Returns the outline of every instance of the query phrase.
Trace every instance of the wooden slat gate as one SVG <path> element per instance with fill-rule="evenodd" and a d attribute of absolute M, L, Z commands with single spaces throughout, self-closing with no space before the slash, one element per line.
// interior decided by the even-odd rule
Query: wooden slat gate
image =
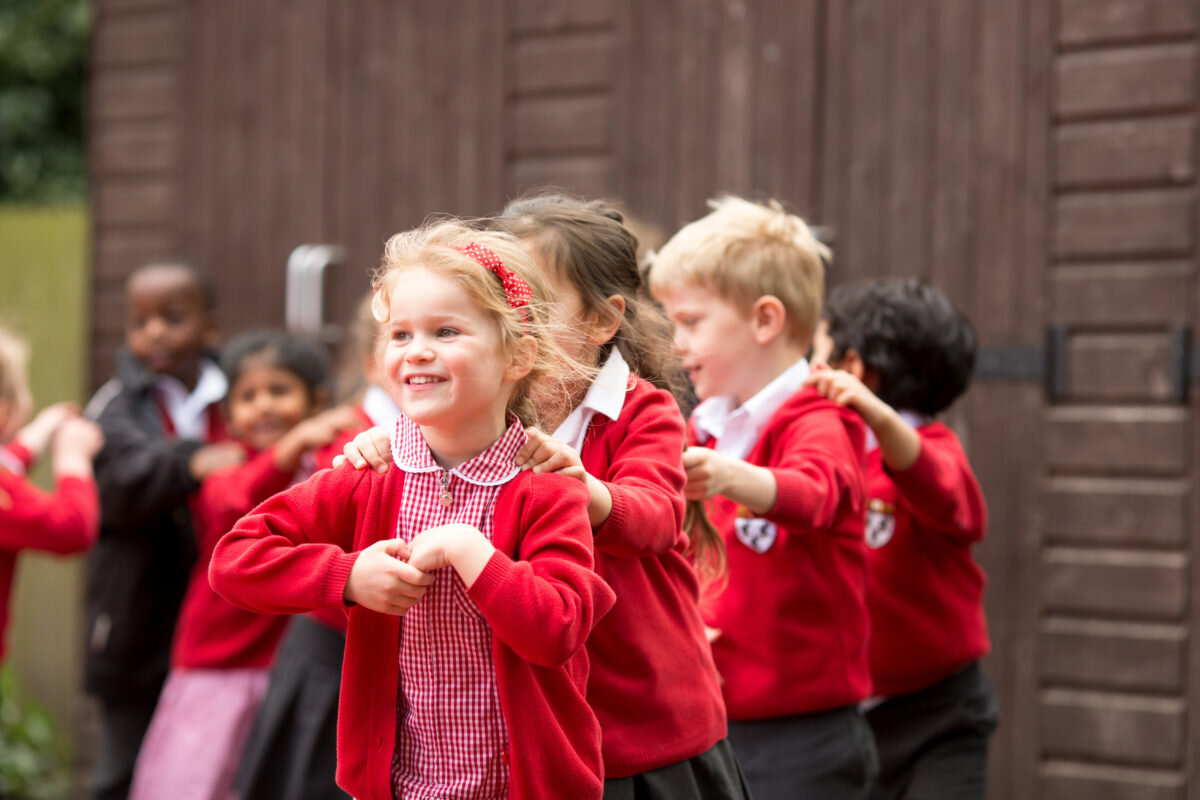
<path fill-rule="evenodd" d="M 428 211 L 486 214 L 522 188 L 552 182 L 586 194 L 620 196 L 642 219 L 668 232 L 704 211 L 704 199 L 722 190 L 778 197 L 831 231 L 836 243 L 835 282 L 880 275 L 921 275 L 941 286 L 971 315 L 983 339 L 982 377 L 949 417 L 969 448 L 991 505 L 991 534 L 978 554 L 991 579 L 986 603 L 995 649 L 986 666 L 1000 693 L 1003 721 L 992 752 L 992 798 L 1200 799 L 1192 721 L 1200 698 L 1196 537 L 1196 391 L 1183 395 L 1191 355 L 1185 328 L 1196 327 L 1197 8 L 1193 0 L 663 0 L 463 0 L 420 2 L 99 0 L 92 95 L 92 154 L 95 219 L 94 380 L 102 379 L 120 334 L 120 284 L 134 264 L 161 252 L 187 252 L 217 273 L 227 330 L 283 322 L 283 264 L 301 241 L 343 244 L 350 266 L 332 299 L 336 314 L 346 318 L 387 235 L 420 221 Z"/>

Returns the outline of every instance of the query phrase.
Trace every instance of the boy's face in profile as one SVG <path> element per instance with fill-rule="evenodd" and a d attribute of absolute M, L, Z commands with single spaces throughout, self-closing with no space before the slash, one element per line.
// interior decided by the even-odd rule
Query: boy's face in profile
<path fill-rule="evenodd" d="M 702 400 L 717 396 L 733 396 L 739 405 L 751 396 L 759 384 L 761 349 L 753 334 L 754 328 L 751 321 L 741 310 L 707 288 L 692 284 L 656 288 L 654 294 L 674 326 L 674 344 L 698 396 Z"/>
<path fill-rule="evenodd" d="M 205 349 L 215 343 L 215 321 L 206 307 L 202 289 L 188 269 L 170 265 L 154 265 L 135 272 L 127 286 L 126 345 L 137 359 L 157 372 L 175 377 L 191 388 L 196 381 L 199 361 Z"/>

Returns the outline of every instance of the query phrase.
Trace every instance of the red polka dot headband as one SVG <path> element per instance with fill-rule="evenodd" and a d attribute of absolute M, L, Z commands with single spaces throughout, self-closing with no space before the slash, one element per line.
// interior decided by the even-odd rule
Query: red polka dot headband
<path fill-rule="evenodd" d="M 527 329 L 530 322 L 529 305 L 534 297 L 528 284 L 519 276 L 506 268 L 494 251 L 482 245 L 473 242 L 462 248 L 454 248 L 493 273 L 500 279 L 507 302 L 517 311 Z"/>

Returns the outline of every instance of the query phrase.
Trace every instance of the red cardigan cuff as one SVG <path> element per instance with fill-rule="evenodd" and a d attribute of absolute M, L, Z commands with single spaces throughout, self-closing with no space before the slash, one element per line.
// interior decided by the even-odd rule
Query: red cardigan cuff
<path fill-rule="evenodd" d="M 613 545 L 620 545 L 622 538 L 622 532 L 627 522 L 628 506 L 623 488 L 614 483 L 604 482 L 611 495 L 612 507 L 608 517 L 594 532 L 594 540 L 596 548 L 602 548 Z"/>
<path fill-rule="evenodd" d="M 350 553 L 337 554 L 328 564 L 328 568 L 321 586 L 319 599 L 322 607 L 328 608 L 337 607 L 344 607 L 348 605 L 345 599 L 345 587 L 352 569 L 361 551 Z"/>
<path fill-rule="evenodd" d="M 514 566 L 512 559 L 497 549 L 493 553 L 488 562 L 467 593 L 481 610 L 492 600 L 503 585 Z"/>

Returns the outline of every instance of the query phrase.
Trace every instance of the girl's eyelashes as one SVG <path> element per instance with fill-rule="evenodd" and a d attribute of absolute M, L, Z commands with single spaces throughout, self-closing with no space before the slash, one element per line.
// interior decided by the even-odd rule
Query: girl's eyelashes
<path fill-rule="evenodd" d="M 456 329 L 448 327 L 443 327 L 438 330 L 438 336 L 442 338 L 453 336 L 460 332 Z"/>

